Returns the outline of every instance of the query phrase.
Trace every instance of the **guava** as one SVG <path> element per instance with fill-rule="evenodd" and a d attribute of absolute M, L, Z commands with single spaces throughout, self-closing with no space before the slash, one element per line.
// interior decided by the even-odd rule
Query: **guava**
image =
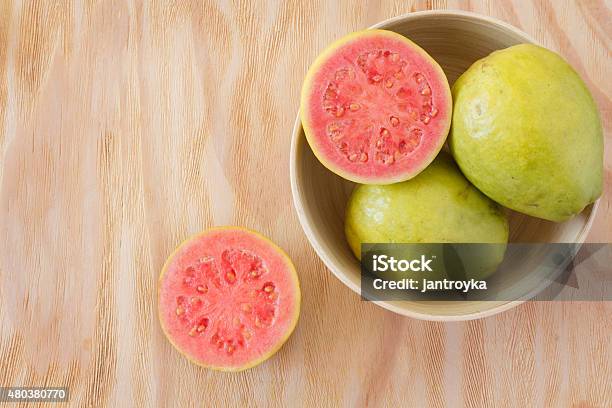
<path fill-rule="evenodd" d="M 440 66 L 424 50 L 402 35 L 386 30 L 368 30 L 353 33 L 333 43 L 318 56 L 306 75 L 301 94 L 301 120 L 306 137 L 312 150 L 321 163 L 333 172 L 346 179 L 365 184 L 388 184 L 412 178 L 426 167 L 441 149 L 449 132 L 452 109 L 452 100 L 448 81 Z"/>
<path fill-rule="evenodd" d="M 495 52 L 473 64 L 453 85 L 454 113 L 449 144 L 457 163 L 468 179 L 489 197 L 510 209 L 536 217 L 558 222 L 569 219 L 601 195 L 603 182 L 603 136 L 601 122 L 596 105 L 588 89 L 577 73 L 557 54 L 538 46 L 523 44 Z"/>
<path fill-rule="evenodd" d="M 300 306 L 300 288 L 295 268 L 289 258 L 278 246 L 259 234 L 239 227 L 222 227 L 207 230 L 181 244 L 165 263 L 159 279 L 159 317 L 162 329 L 172 345 L 194 363 L 209 368 L 225 371 L 238 371 L 253 367 L 272 356 L 285 342 L 294 330 L 298 319 Z"/>
<path fill-rule="evenodd" d="M 451 279 L 456 278 L 450 271 L 462 266 L 464 278 L 484 279 L 494 272 L 503 259 L 509 232 L 508 220 L 502 208 L 479 191 L 463 176 L 449 154 L 441 152 L 431 165 L 411 180 L 389 185 L 359 185 L 353 190 L 347 206 L 345 222 L 345 233 L 350 247 L 357 258 L 361 259 L 361 243 L 410 243 L 419 245 L 394 247 L 388 255 L 401 259 L 417 258 L 421 255 L 436 256 L 437 262 L 433 271 L 418 273 L 410 271 L 403 273 L 379 273 L 382 277 L 390 279 L 410 278 Z M 454 244 L 470 243 L 491 244 L 457 250 L 459 256 L 444 249 L 439 243 Z M 397 249 L 402 254 L 394 254 Z M 460 265 L 451 265 L 454 261 Z"/>

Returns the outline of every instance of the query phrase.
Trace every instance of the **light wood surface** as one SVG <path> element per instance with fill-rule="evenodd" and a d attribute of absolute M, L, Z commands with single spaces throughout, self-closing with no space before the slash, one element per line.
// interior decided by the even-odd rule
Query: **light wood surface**
<path fill-rule="evenodd" d="M 97 2 L 0 1 L 0 293 L 0 385 L 70 386 L 72 406 L 485 406 L 604 407 L 612 405 L 611 303 L 527 303 L 494 317 L 465 323 L 431 323 L 405 318 L 363 301 L 325 268 L 304 236 L 291 202 L 288 153 L 302 79 L 310 62 L 327 43 L 346 33 L 405 12 L 433 8 L 461 8 L 483 13 L 514 24 L 567 58 L 587 82 L 600 107 L 606 130 L 606 192 L 588 241 L 612 241 L 612 191 L 610 11 L 604 2 L 535 1 L 410 1 L 163 2 L 115 1 Z M 180 356 L 164 338 L 156 317 L 156 279 L 165 258 L 183 238 L 208 226 L 234 223 L 261 231 L 287 250 L 297 266 L 303 290 L 302 316 L 294 335 L 274 358 L 253 370 L 237 374 L 217 373 L 198 368 Z"/>

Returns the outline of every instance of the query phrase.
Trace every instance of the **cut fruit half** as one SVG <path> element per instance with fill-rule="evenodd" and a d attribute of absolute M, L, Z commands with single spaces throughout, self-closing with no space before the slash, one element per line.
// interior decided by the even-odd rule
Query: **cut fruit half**
<path fill-rule="evenodd" d="M 253 367 L 270 357 L 283 345 L 295 328 L 298 319 L 300 306 L 300 290 L 296 271 L 290 259 L 278 246 L 259 234 L 239 227 L 223 227 L 208 230 L 184 242 L 167 260 L 159 280 L 159 318 L 164 332 L 173 346 L 195 363 L 210 368 L 226 371 L 238 371 Z"/>
<path fill-rule="evenodd" d="M 439 65 L 424 50 L 402 35 L 387 30 L 367 30 L 350 34 L 329 46 L 315 61 L 306 75 L 301 96 L 301 118 L 305 134 L 314 153 L 323 165 L 338 175 L 352 181 L 365 184 L 387 184 L 411 179 L 430 164 L 442 147 L 449 132 L 452 110 L 451 94 L 447 78 Z"/>

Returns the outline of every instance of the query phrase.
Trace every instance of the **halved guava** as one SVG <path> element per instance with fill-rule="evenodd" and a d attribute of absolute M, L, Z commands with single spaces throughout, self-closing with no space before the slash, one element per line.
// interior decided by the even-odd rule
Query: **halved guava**
<path fill-rule="evenodd" d="M 159 281 L 159 316 L 162 328 L 172 345 L 193 362 L 204 367 L 226 371 L 238 371 L 253 367 L 270 357 L 283 345 L 295 328 L 300 311 L 300 288 L 295 268 L 289 258 L 278 246 L 259 234 L 239 227 L 222 227 L 207 230 L 181 244 L 165 263 Z"/>
<path fill-rule="evenodd" d="M 340 176 L 352 181 L 365 184 L 387 184 L 411 179 L 430 164 L 442 147 L 449 132 L 452 112 L 452 100 L 448 81 L 440 66 L 427 52 L 402 35 L 387 30 L 368 30 L 353 33 L 335 42 L 320 54 L 307 73 L 301 93 L 301 119 L 305 134 L 314 153 L 323 165 Z"/>

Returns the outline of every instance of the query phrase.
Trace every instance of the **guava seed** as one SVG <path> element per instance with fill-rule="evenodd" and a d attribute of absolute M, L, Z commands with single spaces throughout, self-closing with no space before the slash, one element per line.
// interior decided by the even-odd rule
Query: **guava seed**
<path fill-rule="evenodd" d="M 197 309 L 198 308 L 202 305 L 202 301 L 201 299 L 196 297 L 192 297 L 190 300 L 190 305 Z"/>
<path fill-rule="evenodd" d="M 220 349 L 223 345 L 224 342 L 223 341 L 219 335 L 218 333 L 217 333 L 213 335 L 211 339 L 211 343 L 215 345 Z"/>
<path fill-rule="evenodd" d="M 230 283 L 234 283 L 236 279 L 236 274 L 234 273 L 236 272 L 230 271 L 226 273 L 226 280 Z"/>
<path fill-rule="evenodd" d="M 340 140 L 341 140 L 343 135 L 338 131 L 337 131 L 330 134 L 330 137 L 332 141 L 336 142 Z"/>
<path fill-rule="evenodd" d="M 336 81 L 340 82 L 348 78 L 348 79 L 352 80 L 355 78 L 355 74 L 353 70 L 349 68 L 346 68 L 336 71 L 335 77 Z"/>
<path fill-rule="evenodd" d="M 197 331 L 201 333 L 202 332 L 208 327 L 209 323 L 209 319 L 208 318 L 205 318 L 201 319 L 197 327 Z"/>
<path fill-rule="evenodd" d="M 335 74 L 335 80 L 337 81 L 341 81 L 345 79 L 348 75 L 347 70 L 345 69 L 339 69 L 341 70 L 337 70 Z"/>
<path fill-rule="evenodd" d="M 194 268 L 190 266 L 191 267 L 189 267 L 185 269 L 185 273 L 186 277 L 183 280 L 184 284 L 189 285 L 193 282 L 194 278 L 195 278 L 196 272 Z"/>
<path fill-rule="evenodd" d="M 379 152 L 376 154 L 376 158 L 377 162 L 387 165 L 393 164 L 395 160 L 393 155 L 386 154 L 386 153 Z"/>
<path fill-rule="evenodd" d="M 332 84 L 330 84 L 327 88 L 324 95 L 324 99 L 328 100 L 333 99 L 334 99 L 337 97 L 337 93 L 333 87 L 332 88 Z"/>
<path fill-rule="evenodd" d="M 401 99 L 406 99 L 410 98 L 411 94 L 410 90 L 406 88 L 402 87 L 400 87 L 396 93 L 396 96 Z"/>
<path fill-rule="evenodd" d="M 398 117 L 392 116 L 390 118 L 390 122 L 393 127 L 398 126 L 400 122 Z"/>

